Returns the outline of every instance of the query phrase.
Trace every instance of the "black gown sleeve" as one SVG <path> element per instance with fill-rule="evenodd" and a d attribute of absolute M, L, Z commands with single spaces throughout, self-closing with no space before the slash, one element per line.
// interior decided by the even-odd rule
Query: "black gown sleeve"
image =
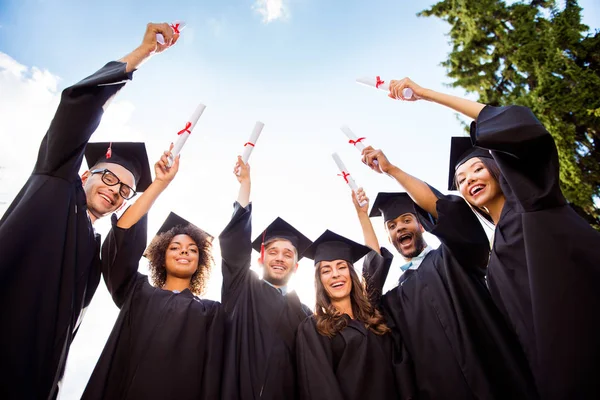
<path fill-rule="evenodd" d="M 430 229 L 424 224 L 429 232 L 440 240 L 450 251 L 463 268 L 485 275 L 490 251 L 490 245 L 486 234 L 476 214 L 462 197 L 451 195 L 444 195 L 433 188 L 430 188 L 438 198 L 436 205 L 437 217 Z"/>
<path fill-rule="evenodd" d="M 251 240 L 251 215 L 252 207 L 251 203 L 243 208 L 237 201 L 234 205 L 234 210 L 232 218 L 219 237 L 222 261 L 222 273 L 223 277 L 222 296 L 224 298 L 238 287 L 250 273 L 252 247 Z"/>
<path fill-rule="evenodd" d="M 330 339 L 319 334 L 316 328 L 314 317 L 308 317 L 299 325 L 297 334 L 296 347 L 298 382 L 298 386 L 301 400 L 343 400 L 343 395 L 334 371 L 333 356 Z"/>
<path fill-rule="evenodd" d="M 377 306 L 380 304 L 383 288 L 393 261 L 393 254 L 383 247 L 380 249 L 381 255 L 374 251 L 368 253 L 363 262 L 362 272 L 369 300 L 373 305 Z"/>
<path fill-rule="evenodd" d="M 94 74 L 63 91 L 60 103 L 48 130 L 42 141 L 39 151 L 34 173 L 39 174 L 51 175 L 69 180 L 75 179 L 83 160 L 83 156 L 87 142 L 99 125 L 106 103 L 124 86 L 126 81 L 132 79 L 132 73 L 126 73 L 126 64 L 121 62 L 110 62 Z"/>
<path fill-rule="evenodd" d="M 116 214 L 111 219 L 112 227 L 103 244 L 101 256 L 102 273 L 108 289 L 116 305 L 121 308 L 137 279 L 141 275 L 138 271 L 139 261 L 143 255 L 146 246 L 147 236 L 147 214 L 142 217 L 137 223 L 128 229 L 122 229 L 117 226 Z"/>
<path fill-rule="evenodd" d="M 472 142 L 475 146 L 490 150 L 499 167 L 506 182 L 511 191 L 526 211 L 532 211 L 565 205 L 566 201 L 560 191 L 558 154 L 553 138 L 528 107 L 516 106 L 498 107 L 486 106 L 479 115 L 477 121 L 472 123 L 470 133 Z M 503 187 L 505 193 L 507 188 Z"/>

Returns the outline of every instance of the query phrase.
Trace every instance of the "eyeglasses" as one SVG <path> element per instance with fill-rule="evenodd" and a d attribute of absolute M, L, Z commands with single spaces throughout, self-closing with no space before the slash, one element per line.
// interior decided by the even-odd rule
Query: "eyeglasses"
<path fill-rule="evenodd" d="M 120 185 L 119 190 L 120 196 L 127 200 L 131 199 L 136 195 L 136 191 L 128 185 L 120 181 L 120 180 L 114 173 L 107 169 L 99 169 L 90 171 L 92 175 L 102 173 L 102 180 L 106 185 L 111 186 Z"/>

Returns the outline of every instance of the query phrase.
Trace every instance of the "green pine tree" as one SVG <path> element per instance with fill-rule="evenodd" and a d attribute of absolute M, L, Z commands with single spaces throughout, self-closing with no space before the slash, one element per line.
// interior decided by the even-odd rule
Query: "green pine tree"
<path fill-rule="evenodd" d="M 500 0 L 442 0 L 417 15 L 422 16 L 434 16 L 442 19 L 450 25 L 449 37 L 452 50 L 442 65 L 446 67 L 453 86 L 478 94 L 480 102 L 496 106 L 515 104 L 530 107 L 554 138 L 559 151 L 561 186 L 564 194 L 580 215 L 596 228 L 600 230 L 600 213 L 597 206 L 600 202 L 600 32 L 590 33 L 588 27 L 581 22 L 581 8 L 575 0 L 568 0 L 561 10 L 554 1 L 535 0 L 527 2 L 521 1 L 508 4 Z"/>

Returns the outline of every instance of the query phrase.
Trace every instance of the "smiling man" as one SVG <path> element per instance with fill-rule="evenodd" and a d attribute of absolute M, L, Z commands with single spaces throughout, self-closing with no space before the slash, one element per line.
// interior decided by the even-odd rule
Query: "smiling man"
<path fill-rule="evenodd" d="M 78 176 L 87 142 L 100 123 L 105 108 L 109 101 L 132 77 L 133 71 L 152 54 L 161 52 L 174 43 L 178 37 L 167 24 L 148 24 L 141 44 L 132 52 L 118 61 L 110 62 L 94 74 L 63 91 L 59 106 L 40 147 L 36 164 L 31 175 L 0 221 L 0 354 L 0 399 L 42 399 L 55 398 L 70 345 L 75 335 L 85 308 L 89 304 L 99 282 L 100 275 L 99 254 L 99 237 L 95 233 L 92 225 L 95 220 L 117 210 L 136 190 L 142 190 L 142 165 L 136 170 L 116 161 L 120 156 L 122 161 L 129 157 L 127 153 L 116 154 L 82 177 Z M 165 37 L 165 45 L 158 44 L 155 37 L 159 32 Z"/>
<path fill-rule="evenodd" d="M 224 371 L 222 399 L 296 399 L 298 394 L 296 375 L 295 342 L 297 328 L 304 319 L 312 313 L 308 307 L 301 303 L 296 293 L 287 289 L 288 282 L 298 268 L 299 256 L 312 242 L 292 226 L 279 217 L 263 231 L 255 241 L 251 243 L 250 169 L 239 157 L 234 172 L 240 184 L 240 191 L 231 220 L 219 237 L 222 259 L 223 286 L 221 301 L 228 315 L 226 346 L 226 359 Z M 260 253 L 259 264 L 263 271 L 262 279 L 250 270 L 252 247 Z"/>

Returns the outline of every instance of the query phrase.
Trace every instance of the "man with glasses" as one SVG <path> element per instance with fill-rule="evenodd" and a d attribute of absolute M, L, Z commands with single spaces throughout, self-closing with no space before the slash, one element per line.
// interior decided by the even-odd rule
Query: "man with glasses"
<path fill-rule="evenodd" d="M 143 189 L 143 176 L 150 168 L 126 151 L 104 151 L 104 159 L 81 178 L 78 175 L 88 140 L 99 124 L 107 103 L 131 78 L 134 70 L 153 54 L 162 52 L 176 42 L 179 35 L 167 24 L 147 24 L 142 43 L 132 52 L 118 61 L 110 62 L 94 74 L 63 91 L 57 111 L 41 144 L 33 172 L 0 221 L 0 355 L 0 399 L 51 399 L 56 397 L 69 349 L 85 309 L 91 300 L 100 279 L 99 252 L 99 239 L 92 226 L 97 219 L 117 210 L 125 200 Z M 157 34 L 163 35 L 164 44 L 157 43 Z"/>
<path fill-rule="evenodd" d="M 81 178 L 86 196 L 88 215 L 93 224 L 97 219 L 110 214 L 121 207 L 125 201 L 133 198 L 137 193 L 145 190 L 151 184 L 151 177 L 145 143 L 134 143 L 116 142 L 114 143 L 89 143 L 85 152 L 85 156 L 90 169 L 83 174 Z"/>

